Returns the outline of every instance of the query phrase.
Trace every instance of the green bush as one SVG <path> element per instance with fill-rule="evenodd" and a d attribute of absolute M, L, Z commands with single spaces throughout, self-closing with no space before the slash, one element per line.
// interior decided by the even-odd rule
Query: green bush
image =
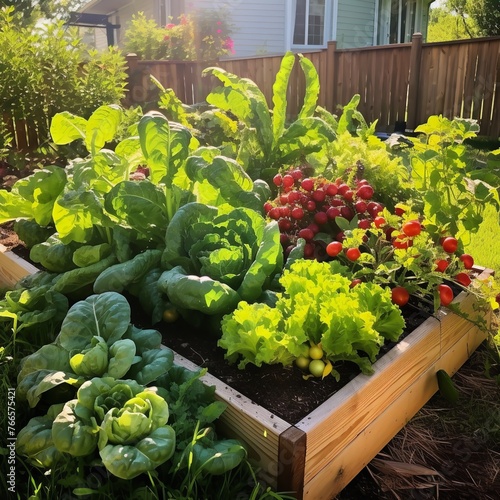
<path fill-rule="evenodd" d="M 64 110 L 76 112 L 81 116 L 87 117 L 99 106 L 103 104 L 117 103 L 123 98 L 126 81 L 125 60 L 119 51 L 113 48 L 101 53 L 87 49 L 77 36 L 75 31 L 66 28 L 62 22 L 53 22 L 43 25 L 21 26 L 18 18 L 11 8 L 0 9 L 0 72 L 2 76 L 2 84 L 0 88 L 0 112 L 17 120 L 24 119 L 36 126 L 40 144 L 49 138 L 48 130 L 51 118 L 57 113 Z"/>

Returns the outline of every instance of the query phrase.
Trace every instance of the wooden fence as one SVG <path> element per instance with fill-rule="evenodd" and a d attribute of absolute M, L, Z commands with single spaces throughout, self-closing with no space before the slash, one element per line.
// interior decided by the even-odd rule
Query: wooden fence
<path fill-rule="evenodd" d="M 378 119 L 378 130 L 391 131 L 397 122 L 403 122 L 409 131 L 427 120 L 430 115 L 441 114 L 449 118 L 459 117 L 477 119 L 480 125 L 480 135 L 498 138 L 500 134 L 500 37 L 495 37 L 435 43 L 422 43 L 422 35 L 415 34 L 411 43 L 352 49 L 336 50 L 336 42 L 330 42 L 326 50 L 304 53 L 314 64 L 318 72 L 321 85 L 319 104 L 333 113 L 348 102 L 354 94 L 361 94 L 359 109 L 369 123 Z M 202 103 L 218 80 L 201 77 L 201 71 L 209 65 L 202 63 L 162 61 L 140 61 L 134 56 L 128 56 L 130 83 L 127 104 L 142 104 L 154 100 L 158 90 L 148 76 L 153 75 L 167 88 L 171 88 L 185 104 Z M 257 84 L 272 107 L 272 86 L 282 58 L 281 55 L 219 61 L 216 65 L 241 77 L 250 78 Z M 291 118 L 298 113 L 304 93 L 305 79 L 297 63 L 290 79 L 288 94 L 288 113 Z"/>
<path fill-rule="evenodd" d="M 500 37 L 495 37 L 437 43 L 422 43 L 421 34 L 415 34 L 411 43 L 352 49 L 336 50 L 336 42 L 330 42 L 326 50 L 304 53 L 313 63 L 318 71 L 321 87 L 318 104 L 335 113 L 357 93 L 361 96 L 359 110 L 368 122 L 378 120 L 377 127 L 379 131 L 392 131 L 398 121 L 409 131 L 426 121 L 430 115 L 441 114 L 449 118 L 459 117 L 476 119 L 480 123 L 480 136 L 495 138 L 500 137 Z M 164 87 L 172 89 L 185 104 L 202 103 L 212 88 L 220 83 L 216 78 L 202 78 L 202 72 L 209 64 L 200 62 L 142 61 L 135 56 L 128 55 L 128 93 L 123 105 L 155 105 L 159 90 L 151 80 L 150 75 L 156 77 Z M 259 87 L 272 108 L 272 87 L 282 59 L 281 55 L 225 60 L 213 64 L 239 76 L 252 79 Z M 15 121 L 4 115 L 4 122 L 11 134 L 13 148 L 22 151 L 31 151 L 47 138 L 48 123 L 38 124 L 23 120 Z M 289 117 L 298 115 L 304 94 L 305 80 L 300 66 L 296 64 L 291 75 L 287 96 Z"/>

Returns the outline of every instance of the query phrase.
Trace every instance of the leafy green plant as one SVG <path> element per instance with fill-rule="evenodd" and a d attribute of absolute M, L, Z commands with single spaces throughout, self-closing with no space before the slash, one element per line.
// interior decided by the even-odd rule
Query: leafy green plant
<path fill-rule="evenodd" d="M 321 175 L 330 180 L 340 177 L 349 183 L 362 178 L 368 181 L 378 194 L 378 201 L 392 210 L 397 203 L 410 199 L 414 194 L 410 172 L 401 155 L 394 154 L 390 147 L 375 135 L 375 128 L 376 122 L 368 125 L 357 108 L 360 100 L 360 95 L 354 95 L 350 102 L 342 108 L 342 112 L 338 118 L 327 111 L 318 107 L 316 111 L 319 116 L 329 123 L 336 133 L 336 139 L 328 144 L 321 155 L 315 154 L 310 155 L 307 159 L 313 168 L 316 175 Z"/>
<path fill-rule="evenodd" d="M 50 398 L 57 398 L 57 391 L 62 391 L 64 397 L 70 387 L 79 388 L 84 381 L 96 376 L 112 377 L 118 379 L 127 376 L 142 384 L 148 384 L 167 371 L 172 364 L 173 356 L 170 350 L 160 348 L 161 338 L 159 332 L 152 330 L 139 330 L 130 324 L 131 308 L 124 297 L 113 291 L 97 295 L 93 295 L 82 301 L 75 303 L 68 311 L 62 323 L 59 334 L 53 342 L 45 345 L 22 361 L 18 378 L 17 396 L 21 401 L 27 400 L 31 407 L 36 406 L 45 394 L 50 391 Z"/>
<path fill-rule="evenodd" d="M 160 277 L 158 283 L 159 290 L 167 295 L 172 303 L 183 310 L 193 310 L 212 315 L 223 314 L 233 309 L 240 300 L 255 301 L 269 285 L 274 275 L 282 270 L 283 256 L 279 238 L 279 230 L 275 221 L 267 224 L 263 217 L 252 210 L 243 208 L 228 210 L 224 210 L 198 203 L 191 203 L 184 206 L 176 213 L 168 227 L 165 240 L 166 246 L 161 259 L 162 268 L 166 269 Z"/>
<path fill-rule="evenodd" d="M 223 85 L 214 89 L 207 97 L 207 102 L 224 111 L 234 114 L 244 125 L 237 161 L 241 164 L 253 180 L 259 178 L 269 181 L 281 166 L 292 164 L 311 153 L 321 151 L 327 142 L 334 140 L 335 134 L 331 127 L 321 118 L 313 116 L 319 92 L 319 80 L 315 67 L 307 58 L 299 55 L 299 62 L 306 78 L 304 102 L 297 119 L 286 127 L 287 111 L 286 96 L 289 78 L 295 62 L 295 55 L 289 52 L 283 58 L 273 86 L 273 109 L 269 109 L 265 96 L 255 83 L 248 79 L 239 77 L 220 68 L 206 68 L 202 74 L 216 76 Z"/>
<path fill-rule="evenodd" d="M 467 170 L 468 151 L 464 141 L 475 136 L 479 129 L 474 121 L 457 118 L 450 120 L 442 116 L 431 116 L 426 124 L 418 126 L 415 131 L 421 133 L 420 141 L 416 141 L 410 153 L 412 181 L 423 202 L 423 212 L 429 221 L 428 228 L 433 225 L 435 231 L 459 236 L 467 243 L 468 234 L 477 231 L 482 220 L 482 214 L 485 206 L 489 203 L 499 206 L 500 201 L 497 189 L 481 180 L 481 173 Z"/>
<path fill-rule="evenodd" d="M 0 92 L 0 111 L 16 120 L 22 119 L 36 127 L 39 145 L 50 140 L 49 131 L 50 120 L 57 113 L 64 110 L 78 113 L 86 118 L 100 105 L 119 102 L 123 98 L 126 78 L 124 57 L 114 48 L 103 52 L 88 51 L 78 38 L 76 32 L 68 29 L 60 22 L 20 27 L 11 8 L 5 8 L 0 11 L 0 70 L 3 76 L 2 86 Z"/>
<path fill-rule="evenodd" d="M 348 270 L 336 261 L 331 263 L 306 260 L 298 260 L 291 265 L 290 269 L 285 271 L 279 281 L 283 289 L 274 308 L 260 303 L 251 305 L 242 301 L 233 313 L 224 317 L 222 323 L 222 336 L 217 344 L 227 351 L 225 357 L 233 362 L 241 356 L 239 369 L 250 363 L 260 366 L 264 363 L 280 363 L 286 366 L 292 364 L 297 358 L 307 356 L 311 345 L 321 345 L 322 352 L 319 357 L 330 363 L 328 371 L 332 371 L 331 362 L 348 361 L 356 363 L 364 373 L 372 373 L 371 365 L 385 339 L 397 340 L 403 331 L 405 323 L 399 308 L 392 303 L 390 291 L 372 283 L 362 283 L 352 288 Z M 325 376 L 326 363 L 318 376 Z M 340 374 L 332 369 L 337 378 Z"/>

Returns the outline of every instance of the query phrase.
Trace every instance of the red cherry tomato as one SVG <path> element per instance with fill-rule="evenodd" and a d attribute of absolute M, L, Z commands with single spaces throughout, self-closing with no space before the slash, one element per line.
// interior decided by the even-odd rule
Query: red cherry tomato
<path fill-rule="evenodd" d="M 412 245 L 412 241 L 407 238 L 404 234 L 400 234 L 394 238 L 392 242 L 394 248 L 401 249 L 406 249 L 410 246 Z"/>
<path fill-rule="evenodd" d="M 452 237 L 445 237 L 442 243 L 442 246 L 444 251 L 450 254 L 454 253 L 457 250 L 458 246 L 458 242 L 456 238 Z"/>
<path fill-rule="evenodd" d="M 440 272 L 445 272 L 445 271 L 450 263 L 446 260 L 442 259 L 436 261 L 436 270 Z"/>
<path fill-rule="evenodd" d="M 341 242 L 337 241 L 332 241 L 327 245 L 326 250 L 327 254 L 331 257 L 334 257 L 338 255 L 342 250 L 343 246 Z"/>
<path fill-rule="evenodd" d="M 469 286 L 471 282 L 471 278 L 470 277 L 467 273 L 463 272 L 459 272 L 454 278 L 456 281 L 465 287 L 467 287 Z"/>
<path fill-rule="evenodd" d="M 408 302 L 410 295 L 408 291 L 405 287 L 399 286 L 397 286 L 393 288 L 391 292 L 392 302 L 400 306 L 404 306 Z"/>
<path fill-rule="evenodd" d="M 474 260 L 472 256 L 468 254 L 463 254 L 458 258 L 463 262 L 465 269 L 472 269 L 472 268 L 474 265 Z"/>
<path fill-rule="evenodd" d="M 452 301 L 454 297 L 452 289 L 447 285 L 445 284 L 440 284 L 437 288 L 439 294 L 441 306 L 448 306 Z"/>
<path fill-rule="evenodd" d="M 354 261 L 358 260 L 361 255 L 361 253 L 359 249 L 355 247 L 351 247 L 346 250 L 346 256 L 349 260 Z"/>
<path fill-rule="evenodd" d="M 419 235 L 421 232 L 422 227 L 421 226 L 420 222 L 417 220 L 412 220 L 405 222 L 402 226 L 402 230 L 405 235 L 410 237 Z"/>

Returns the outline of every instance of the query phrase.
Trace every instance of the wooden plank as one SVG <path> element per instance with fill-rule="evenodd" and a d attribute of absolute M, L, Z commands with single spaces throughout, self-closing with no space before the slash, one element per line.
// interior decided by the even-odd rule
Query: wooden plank
<path fill-rule="evenodd" d="M 483 105 L 480 123 L 480 130 L 479 135 L 487 136 L 492 117 L 493 102 L 493 98 L 495 90 L 496 80 L 496 70 L 499 60 L 500 46 L 492 42 L 487 44 L 486 45 L 486 54 L 483 56 L 486 58 L 484 70 L 483 74 L 481 76 L 483 84 Z"/>
<path fill-rule="evenodd" d="M 28 275 L 40 271 L 35 266 L 20 257 L 13 252 L 6 249 L 6 247 L 0 244 L 0 286 L 11 288 L 22 278 Z"/>
<path fill-rule="evenodd" d="M 293 426 L 281 434 L 279 445 L 279 454 L 278 477 L 277 487 L 279 491 L 294 492 L 297 499 L 301 499 L 304 486 L 304 474 L 307 439 L 307 434 Z"/>
<path fill-rule="evenodd" d="M 477 44 L 471 43 L 467 46 L 467 63 L 465 75 L 464 95 L 463 114 L 463 118 L 471 118 L 473 109 L 475 85 L 476 71 L 476 67 L 478 55 L 478 51 Z"/>
<path fill-rule="evenodd" d="M 451 119 L 452 118 L 457 115 L 454 109 L 454 100 L 456 87 L 461 85 L 460 78 L 460 74 L 457 68 L 458 64 L 458 53 L 457 46 L 447 46 L 447 53 L 448 56 L 445 62 L 446 67 L 445 68 L 446 74 L 444 94 L 443 105 L 443 116 Z"/>
<path fill-rule="evenodd" d="M 377 454 L 406 424 L 426 403 L 438 389 L 436 373 L 440 369 L 444 369 L 452 376 L 465 362 L 485 338 L 485 334 L 478 334 L 476 327 L 471 327 L 461 338 L 402 393 L 400 397 L 381 411 L 379 415 L 330 461 L 325 463 L 324 468 L 313 478 L 305 484 L 304 493 L 304 498 L 314 500 L 329 500 L 343 489 Z"/>
<path fill-rule="evenodd" d="M 449 116 L 458 117 L 462 115 L 462 110 L 464 95 L 466 64 L 466 46 L 463 45 L 453 46 L 453 52 L 456 52 L 456 63 L 453 71 L 452 67 L 450 76 L 453 80 L 453 85 L 449 90 L 453 97 L 451 112 Z"/>
<path fill-rule="evenodd" d="M 358 433 L 350 443 L 332 457 L 329 461 L 325 461 L 324 466 L 316 475 L 306 482 L 304 489 L 304 498 L 312 500 L 329 500 L 339 493 L 380 451 L 406 424 L 432 396 L 437 391 L 437 380 L 435 375 L 434 366 L 432 369 L 427 371 L 404 391 L 398 398 L 384 409 L 381 406 L 381 413 L 366 427 Z"/>
<path fill-rule="evenodd" d="M 332 460 L 346 446 L 387 406 L 391 405 L 406 389 L 417 378 L 432 364 L 438 359 L 440 352 L 440 322 L 433 318 L 429 318 L 422 325 L 401 341 L 388 353 L 375 363 L 373 375 L 359 375 L 301 421 L 296 426 L 308 434 L 308 445 L 306 461 L 305 479 L 306 483 L 319 473 L 328 461 Z"/>
<path fill-rule="evenodd" d="M 218 421 L 218 427 L 226 436 L 239 439 L 245 443 L 249 453 L 249 457 L 262 471 L 266 479 L 272 487 L 276 487 L 278 474 L 278 463 L 280 440 L 280 435 L 290 428 L 290 424 L 252 401 L 247 397 L 232 388 L 212 375 L 208 373 L 200 379 L 209 386 L 215 386 L 215 394 L 217 399 L 227 404 L 227 408 Z M 175 353 L 174 359 L 175 363 L 192 371 L 196 371 L 200 369 L 197 365 Z"/>

